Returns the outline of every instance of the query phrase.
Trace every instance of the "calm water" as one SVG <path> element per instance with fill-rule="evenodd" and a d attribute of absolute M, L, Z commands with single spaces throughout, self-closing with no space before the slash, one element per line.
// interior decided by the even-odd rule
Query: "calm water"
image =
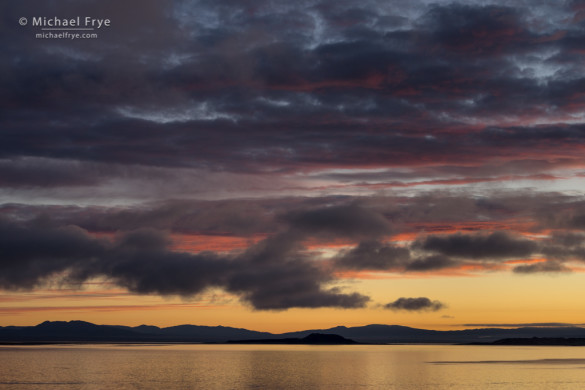
<path fill-rule="evenodd" d="M 138 346 L 100 345 L 96 346 L 52 346 L 0 347 L 0 388 L 5 389 L 398 389 L 451 389 L 581 389 L 585 388 L 585 347 L 524 347 L 436 346 L 432 345 L 400 346 L 324 346 L 176 345 Z"/>

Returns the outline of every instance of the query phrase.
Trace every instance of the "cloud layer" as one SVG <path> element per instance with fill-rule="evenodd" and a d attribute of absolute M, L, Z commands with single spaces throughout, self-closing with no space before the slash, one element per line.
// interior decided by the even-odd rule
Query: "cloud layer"
<path fill-rule="evenodd" d="M 585 125 L 584 106 L 585 7 L 578 1 L 541 2 L 509 1 L 334 1 L 191 1 L 126 3 L 88 0 L 82 1 L 1 3 L 0 41 L 3 51 L 0 67 L 0 287 L 11 290 L 32 289 L 50 281 L 78 285 L 93 278 L 105 278 L 130 291 L 145 294 L 193 296 L 215 287 L 236 295 L 255 310 L 321 307 L 362 308 L 371 297 L 342 288 L 345 279 L 368 272 L 419 275 L 467 275 L 488 270 L 524 274 L 564 274 L 578 269 L 585 260 L 585 204 L 583 197 Z M 100 30 L 98 39 L 81 40 L 35 39 L 36 27 L 18 25 L 18 17 L 75 17 L 81 15 L 112 19 L 112 27 Z M 439 310 L 443 304 L 426 298 L 401 298 L 385 306 L 393 310 Z"/>
<path fill-rule="evenodd" d="M 583 139 L 581 55 L 585 31 L 576 2 L 558 2 L 554 6 L 516 2 L 466 3 L 416 2 L 388 7 L 375 2 L 302 2 L 292 7 L 284 2 L 229 2 L 220 6 L 207 2 L 179 1 L 170 6 L 155 2 L 142 2 L 140 16 L 115 2 L 63 2 L 55 9 L 39 1 L 38 6 L 3 4 L 2 42 L 5 50 L 0 81 L 1 88 L 3 141 L 0 146 L 0 171 L 5 171 L 0 186 L 8 188 L 82 186 L 95 186 L 124 178 L 149 182 L 157 168 L 182 168 L 187 176 L 196 172 L 265 175 L 272 172 L 274 181 L 308 172 L 331 180 L 330 170 L 339 168 L 382 169 L 370 177 L 338 172 L 335 182 L 359 186 L 450 185 L 512 180 L 553 180 L 557 169 L 584 166 L 580 149 Z M 99 39 L 71 41 L 32 39 L 33 27 L 22 28 L 10 18 L 40 15 L 75 15 L 81 11 L 112 19 L 112 28 L 101 30 Z M 232 177 L 217 176 L 212 192 L 229 189 Z M 180 193 L 185 183 L 179 177 L 167 182 L 167 190 Z M 126 196 L 140 196 L 141 190 L 126 189 Z M 246 178 L 236 188 L 249 191 Z M 271 186 L 264 182 L 260 189 L 267 192 Z M 192 184 L 188 190 L 205 191 Z"/>
<path fill-rule="evenodd" d="M 3 222 L 0 226 L 0 247 L 2 251 L 0 286 L 5 289 L 31 289 L 51 280 L 72 285 L 97 277 L 104 278 L 133 292 L 144 294 L 177 295 L 186 297 L 198 295 L 211 287 L 219 287 L 236 294 L 256 309 L 285 309 L 293 307 L 343 307 L 348 308 L 363 307 L 370 298 L 357 293 L 346 294 L 335 288 L 328 288 L 324 285 L 333 279 L 329 273 L 308 260 L 299 250 L 297 241 L 290 236 L 282 235 L 269 238 L 239 254 L 230 256 L 207 252 L 195 254 L 172 251 L 168 248 L 169 242 L 161 232 L 149 229 L 143 229 L 119 235 L 112 241 L 93 238 L 80 228 L 72 227 L 37 226 L 24 226 Z"/>

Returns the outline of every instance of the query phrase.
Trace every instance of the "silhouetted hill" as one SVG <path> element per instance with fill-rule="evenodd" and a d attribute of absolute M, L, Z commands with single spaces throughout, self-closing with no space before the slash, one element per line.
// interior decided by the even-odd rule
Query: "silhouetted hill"
<path fill-rule="evenodd" d="M 528 346 L 532 345 L 537 346 L 585 346 L 585 338 L 558 338 L 536 337 L 530 338 L 511 338 L 498 340 L 489 344 L 491 345 L 513 345 Z"/>
<path fill-rule="evenodd" d="M 487 343 L 506 338 L 554 337 L 570 337 L 574 338 L 585 337 L 585 328 L 575 327 L 527 327 L 507 329 L 501 328 L 489 328 L 449 331 L 440 331 L 420 329 L 394 325 L 383 325 L 376 324 L 358 327 L 346 327 L 342 326 L 326 329 L 317 329 L 281 334 L 280 337 L 303 337 L 311 333 L 337 334 L 363 343 L 460 343 L 483 342 Z"/>
<path fill-rule="evenodd" d="M 425 343 L 426 342 L 436 342 L 435 339 L 440 338 L 443 332 L 430 330 L 419 329 L 395 325 L 366 325 L 368 326 L 354 327 L 349 328 L 342 326 L 326 329 L 321 329 L 309 330 L 298 332 L 285 333 L 279 336 L 292 337 L 304 337 L 312 333 L 331 334 L 337 334 L 343 337 L 353 339 L 357 341 L 371 343 L 406 342 L 406 343 L 415 342 Z"/>
<path fill-rule="evenodd" d="M 60 321 L 52 322 L 46 321 L 33 327 L 16 327 L 0 328 L 0 341 L 30 341 L 28 342 L 41 341 L 48 342 L 53 341 L 57 342 L 64 341 L 124 341 L 136 339 L 136 332 L 106 325 L 96 325 L 88 322 L 80 321 L 74 321 L 66 322 Z"/>
<path fill-rule="evenodd" d="M 348 327 L 340 326 L 327 329 L 316 329 L 278 334 L 254 331 L 245 329 L 219 326 L 215 327 L 208 326 L 182 325 L 162 328 L 146 325 L 134 327 L 111 325 L 98 325 L 82 321 L 59 321 L 51 322 L 47 321 L 35 326 L 14 326 L 0 327 L 0 342 L 9 343 L 42 342 L 207 342 L 225 342 L 229 340 L 250 340 L 303 339 L 313 334 L 336 336 L 362 343 L 491 343 L 501 339 L 554 338 L 585 339 L 585 328 L 575 327 L 528 327 L 508 329 L 490 328 L 449 331 L 426 330 L 394 325 L 381 325 L 377 324 L 357 327 Z"/>
<path fill-rule="evenodd" d="M 165 328 L 143 325 L 136 327 L 132 327 L 112 325 L 98 325 L 81 321 L 58 321 L 52 322 L 46 321 L 36 326 L 30 327 L 0 327 L 0 342 L 224 342 L 231 338 L 239 338 L 254 339 L 272 337 L 272 333 L 258 332 L 242 329 L 218 326 L 218 327 L 183 325 Z"/>
<path fill-rule="evenodd" d="M 312 333 L 307 336 L 302 338 L 280 338 L 272 339 L 250 340 L 231 340 L 227 343 L 242 344 L 286 344 L 321 345 L 342 345 L 359 344 L 355 341 L 335 334 Z"/>
<path fill-rule="evenodd" d="M 188 325 L 181 325 L 161 329 L 161 334 L 171 337 L 194 337 L 202 340 L 219 342 L 224 341 L 230 338 L 255 339 L 271 337 L 275 337 L 273 334 L 266 332 L 258 332 L 245 329 L 219 326 L 215 327 Z"/>
<path fill-rule="evenodd" d="M 335 334 L 331 334 L 311 333 L 311 334 L 301 339 L 301 341 L 305 344 L 357 344 L 357 342 L 353 340 L 345 338 L 339 335 Z"/>

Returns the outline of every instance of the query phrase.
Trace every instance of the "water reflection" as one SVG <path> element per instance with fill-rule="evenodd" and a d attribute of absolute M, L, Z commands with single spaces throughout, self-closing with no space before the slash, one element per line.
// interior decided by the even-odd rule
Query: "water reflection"
<path fill-rule="evenodd" d="M 571 358 L 569 359 L 548 359 L 526 360 L 491 360 L 469 361 L 435 361 L 429 363 L 440 364 L 541 364 L 566 365 L 585 364 L 585 359 L 577 359 Z"/>
<path fill-rule="evenodd" d="M 506 389 L 527 388 L 540 390 L 553 388 L 578 389 L 585 388 L 585 370 L 573 369 L 585 365 L 585 350 L 577 347 L 488 347 L 466 346 L 284 346 L 217 345 L 103 346 L 74 346 L 0 348 L 0 387 L 12 389 L 105 389 L 359 389 L 398 389 L 402 390 L 437 389 Z"/>

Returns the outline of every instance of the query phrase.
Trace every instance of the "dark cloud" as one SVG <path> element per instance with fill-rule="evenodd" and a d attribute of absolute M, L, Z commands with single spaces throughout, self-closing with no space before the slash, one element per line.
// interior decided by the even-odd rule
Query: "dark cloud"
<path fill-rule="evenodd" d="M 542 246 L 541 252 L 547 259 L 551 260 L 551 264 L 540 264 L 545 272 L 546 272 L 549 267 L 554 273 L 554 267 L 559 268 L 559 271 L 571 271 L 562 265 L 562 262 L 569 261 L 585 261 L 585 235 L 578 231 L 555 231 L 550 236 Z M 537 266 L 535 270 L 540 269 Z"/>
<path fill-rule="evenodd" d="M 94 170 L 87 170 L 79 169 L 79 163 L 75 161 L 48 161 L 44 159 L 29 159 L 22 158 L 14 160 L 0 160 L 0 186 L 5 187 L 59 187 L 97 185 L 102 175 Z"/>
<path fill-rule="evenodd" d="M 130 291 L 143 294 L 194 296 L 212 287 L 219 287 L 238 295 L 256 309 L 287 309 L 293 307 L 343 307 L 348 308 L 363 307 L 370 298 L 357 293 L 343 293 L 337 288 L 326 288 L 326 284 L 333 281 L 333 277 L 301 254 L 301 247 L 296 237 L 289 235 L 279 235 L 263 241 L 237 256 L 227 256 L 209 252 L 194 254 L 171 251 L 166 237 L 156 230 L 143 229 L 119 235 L 113 242 L 93 238 L 80 228 L 51 226 L 47 221 L 44 226 L 41 222 L 27 226 L 4 222 L 0 226 L 1 272 L 0 287 L 11 290 L 32 289 L 56 278 L 60 282 L 75 284 L 97 277 L 105 278 Z"/>
<path fill-rule="evenodd" d="M 430 45 L 437 45 L 448 52 L 470 56 L 479 56 L 502 55 L 507 51 L 525 49 L 530 36 L 524 27 L 517 10 L 509 7 L 466 5 L 454 3 L 446 6 L 434 6 L 424 18 L 425 26 L 432 31 L 432 35 L 424 42 Z"/>
<path fill-rule="evenodd" d="M 376 241 L 364 241 L 354 248 L 343 252 L 335 259 L 335 265 L 340 268 L 345 269 L 368 270 L 391 270 L 403 267 L 410 258 L 410 252 L 407 248 L 386 244 Z"/>
<path fill-rule="evenodd" d="M 575 216 L 571 218 L 567 222 L 568 227 L 574 229 L 585 230 L 585 214 L 581 214 Z"/>
<path fill-rule="evenodd" d="M 567 232 L 553 232 L 550 239 L 551 243 L 559 245 L 563 247 L 567 247 L 571 248 L 578 247 L 585 244 L 585 234 L 580 232 L 573 232 L 569 231 Z"/>
<path fill-rule="evenodd" d="M 328 272 L 320 268 L 304 255 L 300 253 L 302 248 L 300 241 L 301 237 L 291 232 L 270 237 L 250 248 L 239 258 L 243 262 L 238 264 L 238 270 L 228 282 L 228 290 L 241 293 L 256 309 L 285 309 L 289 307 L 344 307 L 349 308 L 364 307 L 369 298 L 357 293 L 345 294 L 334 288 L 326 290 L 321 285 L 334 280 Z"/>
<path fill-rule="evenodd" d="M 480 259 L 495 259 L 521 257 L 526 257 L 531 255 L 537 250 L 538 246 L 532 241 L 512 236 L 504 232 L 495 232 L 488 235 L 484 234 L 474 235 L 467 235 L 459 233 L 453 235 L 443 236 L 430 236 L 415 244 L 415 246 L 425 250 L 439 253 L 448 256 L 452 256 L 461 258 Z"/>
<path fill-rule="evenodd" d="M 406 271 L 420 272 L 438 270 L 447 268 L 451 268 L 457 266 L 462 263 L 445 256 L 441 255 L 430 255 L 428 256 L 423 256 L 414 259 L 407 264 L 405 268 Z"/>
<path fill-rule="evenodd" d="M 8 289 L 33 288 L 61 275 L 74 284 L 99 276 L 138 293 L 191 296 L 216 286 L 233 293 L 256 309 L 285 309 L 289 307 L 363 307 L 369 298 L 330 287 L 337 269 L 425 272 L 468 265 L 489 267 L 488 261 L 543 255 L 552 261 L 516 266 L 515 273 L 568 271 L 565 261 L 585 260 L 585 249 L 579 233 L 585 226 L 583 201 L 569 195 L 497 191 L 498 184 L 582 176 L 585 128 L 581 122 L 585 81 L 582 70 L 585 36 L 579 9 L 569 2 L 551 4 L 510 1 L 451 3 L 408 1 L 382 6 L 375 1 L 349 2 L 222 1 L 126 2 L 88 0 L 79 2 L 3 2 L 0 6 L 0 40 L 3 50 L 0 72 L 0 195 L 14 203 L 1 205 L 0 246 L 0 286 Z M 93 40 L 44 40 L 34 38 L 35 28 L 17 25 L 19 17 L 81 15 L 112 19 L 112 26 Z M 249 247 L 230 252 L 184 253 L 173 251 L 161 232 L 251 237 Z M 313 260 L 306 243 L 338 239 L 357 245 L 326 263 Z M 555 229 L 568 231 L 537 242 L 503 231 L 519 221 L 539 222 L 518 228 L 540 233 Z M 422 234 L 413 245 L 386 243 L 397 233 Z M 424 192 L 429 186 L 474 188 L 473 195 L 464 192 Z M 114 240 L 95 239 L 95 232 L 116 233 Z M 143 199 L 160 199 L 157 203 L 142 203 Z M 253 244 L 259 235 L 270 237 Z"/>
<path fill-rule="evenodd" d="M 401 297 L 395 301 L 384 305 L 384 308 L 392 310 L 419 311 L 437 311 L 445 308 L 446 305 L 437 300 L 431 301 L 428 297 L 409 298 Z"/>
<path fill-rule="evenodd" d="M 14 220 L 32 220 L 41 215 L 47 215 L 62 224 L 70 224 L 79 226 L 90 231 L 110 232 L 136 230 L 144 226 L 179 233 L 221 234 L 246 236 L 280 232 L 289 229 L 295 230 L 297 235 L 308 236 L 315 235 L 332 238 L 369 238 L 382 236 L 392 232 L 391 222 L 383 215 L 386 207 L 368 202 L 362 206 L 357 204 L 353 197 L 284 197 L 273 199 L 249 199 L 203 200 L 179 199 L 144 203 L 122 207 L 72 206 L 55 206 L 16 204 L 5 204 L 0 206 L 3 215 Z M 391 207 L 392 200 L 387 200 L 386 206 Z"/>
<path fill-rule="evenodd" d="M 433 235 L 424 221 L 443 221 L 435 229 L 453 230 L 460 223 L 475 215 L 489 215 L 493 218 L 539 214 L 541 209 L 551 211 L 558 207 L 574 210 L 582 201 L 564 196 L 543 195 L 530 198 L 513 196 L 478 200 L 437 194 L 418 198 L 362 197 L 358 203 L 351 197 L 297 198 L 266 200 L 170 201 L 127 208 L 109 208 L 64 206 L 3 205 L 0 209 L 4 219 L 0 225 L 0 287 L 11 290 L 36 288 L 52 281 L 76 284 L 94 278 L 105 278 L 130 291 L 145 294 L 192 296 L 214 287 L 236 294 L 253 308 L 278 310 L 293 307 L 363 307 L 370 299 L 366 296 L 329 287 L 337 270 L 384 270 L 396 272 L 424 272 L 455 268 L 465 265 L 485 267 L 485 260 L 525 257 L 541 253 L 551 261 L 520 265 L 512 271 L 522 274 L 570 272 L 564 261 L 585 259 L 583 234 L 578 231 L 557 232 L 538 243 L 506 233 Z M 268 238 L 233 252 L 181 253 L 170 249 L 169 237 L 162 234 L 163 230 L 182 233 L 243 235 L 270 234 Z M 307 239 L 337 239 L 361 240 L 354 248 L 340 252 L 329 264 L 316 261 L 306 246 Z M 401 232 L 425 232 L 425 236 L 410 247 L 382 242 L 383 237 L 393 234 L 398 227 Z M 90 232 L 118 232 L 113 240 L 95 238 Z M 462 214 L 452 214 L 459 204 Z M 446 223 L 445 215 L 453 217 L 451 224 Z"/>
<path fill-rule="evenodd" d="M 514 273 L 521 274 L 549 273 L 565 273 L 572 272 L 572 270 L 563 264 L 559 262 L 555 261 L 546 261 L 530 264 L 516 266 L 513 270 Z"/>
<path fill-rule="evenodd" d="M 2 254 L 0 258 L 0 266 L 2 270 L 0 274 L 0 287 L 8 289 L 30 289 L 36 286 L 47 276 L 58 273 L 84 262 L 89 262 L 96 256 L 103 256 L 106 251 L 104 245 L 100 240 L 92 239 L 81 229 L 74 227 L 61 227 L 47 226 L 41 223 L 37 226 L 25 227 L 0 220 L 0 246 Z"/>
<path fill-rule="evenodd" d="M 214 201 L 172 200 L 143 205 L 129 208 L 106 210 L 102 208 L 67 209 L 57 213 L 65 217 L 64 221 L 76 224 L 92 231 L 125 231 L 138 229 L 147 226 L 179 233 L 250 236 L 256 234 L 273 233 L 284 228 L 273 217 L 274 213 L 283 210 L 282 202 L 239 200 Z"/>
<path fill-rule="evenodd" d="M 295 211 L 288 214 L 283 217 L 293 228 L 297 229 L 305 234 L 320 234 L 331 235 L 339 237 L 348 237 L 355 238 L 366 237 L 370 238 L 386 235 L 392 232 L 392 226 L 389 220 L 377 211 L 355 203 L 347 205 L 326 207 L 310 210 Z"/>
<path fill-rule="evenodd" d="M 0 65 L 0 99 L 3 103 L 0 159 L 35 157 L 161 167 L 195 167 L 215 172 L 305 172 L 309 169 L 340 167 L 412 167 L 414 177 L 422 178 L 429 167 L 446 166 L 454 178 L 458 169 L 477 167 L 485 176 L 495 162 L 525 161 L 526 171 L 517 166 L 517 174 L 525 174 L 557 157 L 560 147 L 572 162 L 582 161 L 575 148 L 583 140 L 582 124 L 563 124 L 561 119 L 578 111 L 584 82 L 579 67 L 584 31 L 575 23 L 569 23 L 575 11 L 565 3 L 555 7 L 506 2 L 498 5 L 418 3 L 394 5 L 390 10 L 372 3 L 305 3 L 292 7 L 281 2 L 242 3 L 176 2 L 171 6 L 149 1 L 140 3 L 140 16 L 132 12 L 136 5 L 92 1 L 2 5 L 2 40 L 5 55 Z M 17 19 L 23 15 L 76 15 L 80 13 L 112 18 L 112 28 L 100 31 L 100 39 L 71 41 L 33 39 L 34 28 L 18 26 Z M 95 174 L 89 173 L 83 177 L 47 168 L 46 181 L 20 169 L 7 170 L 6 186 L 43 185 L 65 186 L 78 182 L 95 184 Z M 544 125 L 536 126 L 525 118 L 543 119 Z"/>
<path fill-rule="evenodd" d="M 273 233 L 291 225 L 300 230 L 306 227 L 309 233 L 328 231 L 332 234 L 360 236 L 358 229 L 351 226 L 335 226 L 331 221 L 317 222 L 323 219 L 323 215 L 344 214 L 343 218 L 350 224 L 361 220 L 360 227 L 371 222 L 374 228 L 366 225 L 364 241 L 372 241 L 373 237 L 385 234 L 425 232 L 432 234 L 455 229 L 471 233 L 478 232 L 484 228 L 481 223 L 465 223 L 489 217 L 490 226 L 508 227 L 507 220 L 513 218 L 538 219 L 542 224 L 537 230 L 561 227 L 561 222 L 549 218 L 549 214 L 560 215 L 567 209 L 584 206 L 579 198 L 555 194 L 543 194 L 521 193 L 512 195 L 505 193 L 479 197 L 472 197 L 442 192 L 433 192 L 410 197 L 392 196 L 373 196 L 356 198 L 349 196 L 295 197 L 214 200 L 170 199 L 161 201 L 109 207 L 64 205 L 36 205 L 17 203 L 0 205 L 0 210 L 5 217 L 15 220 L 31 220 L 41 215 L 47 215 L 63 224 L 77 225 L 90 231 L 125 231 L 148 227 L 177 232 L 219 233 L 249 235 L 255 233 Z M 338 215 L 336 221 L 340 221 L 342 217 Z"/>

